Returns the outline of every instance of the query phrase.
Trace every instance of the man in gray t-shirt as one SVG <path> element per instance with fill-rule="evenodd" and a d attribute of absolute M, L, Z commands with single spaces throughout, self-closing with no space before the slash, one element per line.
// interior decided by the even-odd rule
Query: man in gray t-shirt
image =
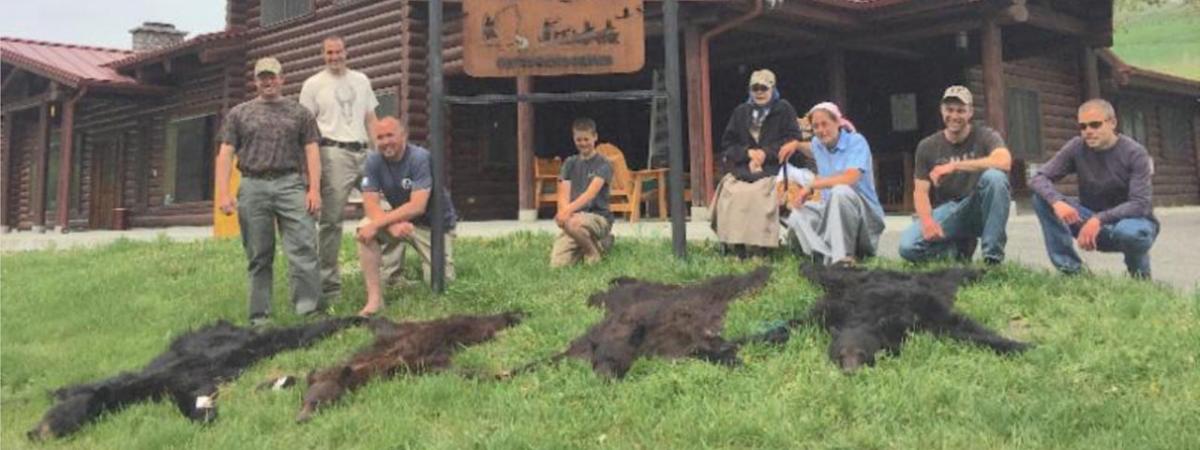
<path fill-rule="evenodd" d="M 1073 247 L 1075 242 L 1086 251 L 1123 252 L 1128 273 L 1135 278 L 1150 278 L 1151 271 L 1149 251 L 1159 232 L 1159 224 L 1153 215 L 1152 198 L 1153 164 L 1145 148 L 1127 136 L 1117 134 L 1115 111 L 1110 103 L 1102 99 L 1093 99 L 1081 105 L 1077 114 L 1081 137 L 1073 138 L 1041 168 L 1028 184 L 1034 190 L 1033 205 L 1041 226 L 1047 251 L 1052 263 L 1063 273 L 1074 274 L 1081 270 L 1083 263 Z M 1067 197 L 1055 189 L 1053 183 L 1072 173 L 1077 175 L 1079 198 Z"/>
<path fill-rule="evenodd" d="M 940 107 L 945 128 L 923 139 L 918 145 L 915 158 L 913 199 L 917 219 L 901 236 L 899 254 L 909 262 L 918 262 L 954 253 L 961 259 L 969 260 L 975 249 L 976 241 L 980 241 L 984 262 L 998 265 L 1005 257 L 1006 231 L 1010 202 L 1008 175 L 1011 163 L 1011 156 L 1003 141 L 995 131 L 982 125 L 972 125 L 972 95 L 965 86 L 950 86 L 944 93 Z"/>
<path fill-rule="evenodd" d="M 579 154 L 570 157 L 563 163 L 558 189 L 558 201 L 555 221 L 562 231 L 553 245 L 550 261 L 552 268 L 570 265 L 582 260 L 590 264 L 598 262 L 611 245 L 611 229 L 613 216 L 609 208 L 608 198 L 613 172 L 610 162 L 596 150 L 597 135 L 595 122 L 590 119 L 582 118 L 576 120 L 572 126 L 573 139 Z"/>

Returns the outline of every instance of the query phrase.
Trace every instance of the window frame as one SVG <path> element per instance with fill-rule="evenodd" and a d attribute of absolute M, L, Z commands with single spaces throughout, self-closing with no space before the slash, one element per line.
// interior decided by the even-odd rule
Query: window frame
<path fill-rule="evenodd" d="M 306 6 L 307 11 L 291 16 L 283 16 L 270 22 L 265 22 L 265 16 L 266 4 L 271 1 L 280 2 L 287 2 L 293 0 L 260 0 L 259 7 L 258 24 L 260 28 L 266 29 L 278 27 L 296 20 L 315 14 L 316 9 L 315 0 L 302 0 Z"/>
<path fill-rule="evenodd" d="M 1006 112 L 1008 120 L 1006 126 L 1006 143 L 1014 158 L 1029 161 L 1039 161 L 1043 159 L 1044 153 L 1044 136 L 1043 132 L 1040 94 L 1037 90 L 1021 87 L 1011 86 L 1006 89 Z M 1014 110 L 1020 105 L 1013 100 L 1021 97 L 1032 98 L 1032 111 L 1027 112 L 1032 127 L 1032 131 L 1025 130 L 1029 136 L 1022 135 L 1018 137 L 1019 133 L 1013 133 L 1021 130 L 1014 130 L 1014 124 L 1018 123 L 1015 119 L 1021 117 L 1021 111 Z M 1024 142 L 1026 137 L 1033 139 L 1033 142 Z M 1016 142 L 1021 142 L 1023 148 L 1017 148 Z"/>
<path fill-rule="evenodd" d="M 210 147 L 215 151 L 215 145 L 219 131 L 215 128 L 219 125 L 220 115 L 216 110 L 201 113 L 172 117 L 165 122 L 165 142 L 162 168 L 163 174 L 160 182 L 163 205 L 167 206 L 181 204 L 213 201 L 211 189 L 202 191 L 199 199 L 182 201 L 178 200 L 177 189 L 179 178 L 179 145 L 178 141 L 179 124 L 199 119 L 207 119 L 206 125 L 208 142 L 204 147 Z M 215 172 L 200 176 L 215 177 Z M 210 182 L 215 184 L 215 179 Z M 211 155 L 215 158 L 215 152 Z"/>
<path fill-rule="evenodd" d="M 1158 104 L 1157 110 L 1161 135 L 1161 156 L 1167 159 L 1180 160 L 1190 160 L 1194 139 L 1190 111 L 1181 105 L 1171 104 Z"/>

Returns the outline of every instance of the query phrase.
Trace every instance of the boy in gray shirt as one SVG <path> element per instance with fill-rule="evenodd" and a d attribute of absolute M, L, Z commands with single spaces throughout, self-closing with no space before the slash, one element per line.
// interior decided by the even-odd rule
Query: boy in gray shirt
<path fill-rule="evenodd" d="M 1115 112 L 1112 105 L 1103 99 L 1093 99 L 1078 108 L 1078 123 L 1081 135 L 1068 142 L 1046 163 L 1030 181 L 1029 186 L 1034 190 L 1033 205 L 1041 225 L 1048 254 L 1053 264 L 1063 273 L 1074 274 L 1081 269 L 1082 263 L 1072 244 L 1073 238 L 1084 251 L 1123 252 L 1128 272 L 1135 278 L 1149 278 L 1151 274 L 1149 251 L 1159 232 L 1159 225 L 1152 211 L 1152 162 L 1145 148 L 1127 136 L 1117 134 Z M 1079 198 L 1067 197 L 1056 190 L 1053 183 L 1072 173 L 1077 174 Z"/>
<path fill-rule="evenodd" d="M 555 221 L 562 231 L 555 241 L 551 252 L 550 267 L 561 267 L 570 265 L 582 260 L 589 264 L 599 262 L 603 254 L 611 244 L 611 230 L 613 218 L 608 201 L 613 172 L 611 165 L 607 159 L 596 151 L 597 134 L 595 122 L 587 118 L 579 118 L 572 125 L 573 139 L 579 154 L 569 157 L 562 166 L 558 190 L 558 199 Z"/>

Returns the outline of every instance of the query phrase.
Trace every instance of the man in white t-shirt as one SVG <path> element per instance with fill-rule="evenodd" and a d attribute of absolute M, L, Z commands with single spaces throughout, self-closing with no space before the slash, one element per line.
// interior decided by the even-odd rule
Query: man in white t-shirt
<path fill-rule="evenodd" d="M 379 103 L 374 94 L 369 78 L 362 73 L 348 68 L 345 44 L 341 37 L 331 36 L 323 40 L 323 54 L 325 68 L 307 79 L 302 85 L 299 102 L 314 114 L 321 134 L 320 153 L 322 166 L 321 187 L 322 207 L 319 219 L 319 240 L 318 249 L 320 273 L 322 281 L 322 299 L 327 304 L 340 296 L 341 283 L 338 256 L 342 239 L 343 210 L 353 189 L 357 187 L 361 177 L 368 150 L 372 147 L 368 131 L 377 121 L 375 110 Z"/>

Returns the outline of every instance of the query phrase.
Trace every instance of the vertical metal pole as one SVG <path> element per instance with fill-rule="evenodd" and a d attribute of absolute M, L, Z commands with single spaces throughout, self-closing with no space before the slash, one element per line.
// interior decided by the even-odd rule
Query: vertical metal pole
<path fill-rule="evenodd" d="M 432 155 L 432 172 L 433 184 L 430 199 L 432 204 L 431 213 L 431 287 L 434 293 L 444 293 L 445 257 L 445 216 L 443 171 L 445 150 L 444 146 L 443 117 L 444 112 L 442 42 L 443 9 L 442 0 L 429 0 L 428 5 L 428 18 L 429 22 L 427 63 L 429 98 L 429 142 Z"/>
<path fill-rule="evenodd" d="M 682 123 L 681 109 L 682 105 L 680 90 L 680 64 L 679 25 L 678 21 L 679 9 L 678 0 L 665 0 L 663 4 L 665 67 L 665 80 L 667 88 L 667 94 L 669 142 L 669 171 L 668 176 L 670 213 L 671 215 L 673 248 L 676 258 L 686 258 L 686 238 L 684 201 Z"/>

